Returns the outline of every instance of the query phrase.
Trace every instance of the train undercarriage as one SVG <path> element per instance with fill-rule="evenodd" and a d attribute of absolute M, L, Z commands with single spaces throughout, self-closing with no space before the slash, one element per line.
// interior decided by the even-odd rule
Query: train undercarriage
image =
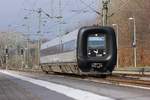
<path fill-rule="evenodd" d="M 84 71 L 80 69 L 78 65 L 75 63 L 70 63 L 66 64 L 45 64 L 41 65 L 41 67 L 42 71 L 46 73 L 47 74 L 52 72 L 53 73 L 67 74 L 82 75 L 96 76 L 100 76 L 106 78 L 104 77 L 108 76 L 112 74 L 112 72 L 108 70 L 104 72 L 103 70 L 102 72 L 102 68 L 105 68 L 103 67 L 105 66 L 101 67 L 103 66 L 100 64 L 98 66 L 98 63 L 95 67 L 93 64 L 90 68 L 88 68 L 89 70 Z"/>

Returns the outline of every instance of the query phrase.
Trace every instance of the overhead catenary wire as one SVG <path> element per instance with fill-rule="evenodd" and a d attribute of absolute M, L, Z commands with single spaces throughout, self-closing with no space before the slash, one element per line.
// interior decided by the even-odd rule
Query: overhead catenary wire
<path fill-rule="evenodd" d="M 94 12 L 98 14 L 98 15 L 102 15 L 102 14 L 93 8 L 89 5 L 84 2 L 85 1 L 80 0 L 81 2 L 82 3 L 89 8 Z"/>
<path fill-rule="evenodd" d="M 130 0 L 128 0 L 122 3 L 124 4 L 122 5 L 113 12 L 107 17 L 109 17 L 113 16 L 115 14 L 119 13 L 121 10 L 122 9 L 126 6 L 128 5 L 126 4 L 128 4 Z M 82 0 L 79 1 L 85 5 L 85 6 L 89 8 L 94 12 L 101 16 L 102 16 L 101 12 L 98 11 L 91 7 L 91 5 L 89 5 Z M 123 1 L 125 0 L 121 0 Z"/>
<path fill-rule="evenodd" d="M 22 16 L 23 14 L 22 14 L 24 12 L 24 8 L 25 8 L 25 3 L 29 3 L 29 0 L 23 0 L 21 4 L 22 6 L 21 7 L 20 10 L 18 11 L 18 14 L 16 15 L 22 18 L 20 20 L 19 22 L 17 22 L 14 20 L 14 22 L 11 22 L 15 24 L 16 23 L 16 25 L 13 25 L 13 26 L 16 26 L 17 25 L 18 27 L 19 25 L 22 26 L 22 24 L 20 24 L 21 23 L 24 22 L 24 17 L 31 17 L 32 16 L 31 14 L 33 13 L 28 13 L 26 15 Z M 36 5 L 39 0 L 34 0 L 34 2 L 32 3 L 32 5 L 30 6 L 32 10 Z M 18 24 L 19 23 L 19 24 Z"/>
<path fill-rule="evenodd" d="M 80 16 L 80 14 L 83 14 L 79 12 L 76 13 L 71 16 L 65 19 L 68 19 L 67 22 L 70 21 L 68 22 L 72 21 L 73 18 Z M 56 25 L 52 25 L 50 26 L 51 30 L 52 28 L 57 26 L 58 25 L 60 24 L 58 23 L 54 24 Z M 80 10 L 88 9 L 87 8 L 87 7 L 84 8 Z"/>
<path fill-rule="evenodd" d="M 126 0 L 127 1 L 123 2 L 124 0 L 122 0 L 123 3 L 124 4 L 119 7 L 113 12 L 112 12 L 111 16 L 116 14 L 120 12 L 123 8 L 127 6 L 130 0 Z"/>
<path fill-rule="evenodd" d="M 32 9 L 35 5 L 36 7 L 36 5 L 38 1 L 39 0 L 35 0 L 33 4 Z M 76 16 L 75 15 L 78 16 L 79 13 L 75 14 L 72 16 L 70 17 L 69 18 L 70 21 L 70 18 L 73 19 L 72 17 Z M 66 7 L 68 6 L 64 6 L 62 9 L 62 12 Z M 34 13 L 28 13 L 28 17 L 29 16 Z M 64 4 L 67 5 L 69 3 Z M 58 25 L 60 24 L 59 22 Z M 85 7 L 85 9 L 86 9 L 86 8 Z M 24 20 L 24 19 L 23 18 L 23 20 Z M 55 25 L 54 24 L 54 26 L 55 26 Z"/>

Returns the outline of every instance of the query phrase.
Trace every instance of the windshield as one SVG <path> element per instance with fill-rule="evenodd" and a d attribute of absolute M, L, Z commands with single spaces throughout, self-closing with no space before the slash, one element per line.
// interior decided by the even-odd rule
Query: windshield
<path fill-rule="evenodd" d="M 89 36 L 88 39 L 88 48 L 105 48 L 105 36 L 103 35 L 101 36 Z"/>

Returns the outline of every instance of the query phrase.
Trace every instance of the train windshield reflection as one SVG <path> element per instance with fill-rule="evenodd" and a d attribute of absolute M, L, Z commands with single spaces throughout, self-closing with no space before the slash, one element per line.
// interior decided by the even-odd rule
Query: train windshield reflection
<path fill-rule="evenodd" d="M 99 35 L 101 36 L 89 36 L 88 39 L 88 48 L 105 48 L 105 36 L 103 35 Z"/>

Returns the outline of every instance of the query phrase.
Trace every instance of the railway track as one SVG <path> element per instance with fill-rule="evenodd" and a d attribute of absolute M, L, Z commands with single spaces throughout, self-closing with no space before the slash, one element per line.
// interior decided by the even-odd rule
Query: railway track
<path fill-rule="evenodd" d="M 109 76 L 106 78 L 97 77 L 84 75 L 80 76 L 82 75 L 69 74 L 55 73 L 50 73 L 48 74 L 54 75 L 68 77 L 77 79 L 82 80 L 98 83 L 107 84 L 120 85 L 124 84 L 128 85 L 137 86 L 147 87 L 150 88 L 150 77 L 148 76 L 142 75 L 126 74 L 112 74 L 112 76 Z"/>
<path fill-rule="evenodd" d="M 86 76 L 73 75 L 65 74 L 60 74 L 56 73 L 54 74 L 61 75 L 74 78 L 82 80 L 84 80 L 98 83 L 102 83 L 106 84 L 105 83 L 107 84 L 120 85 L 124 84 L 129 85 L 137 86 L 146 87 L 150 88 L 150 82 L 150 78 L 149 78 L 145 76 L 128 75 L 126 74 L 127 75 L 118 74 L 114 74 L 111 76 L 109 76 L 106 78 L 97 77 L 89 76 L 84 75 Z M 145 80 L 144 78 L 148 78 L 149 80 Z"/>
<path fill-rule="evenodd" d="M 123 84 L 123 83 L 131 85 L 139 86 L 143 86 L 150 87 L 150 81 L 148 80 L 141 80 L 140 78 L 134 77 L 129 76 L 131 77 L 122 77 L 118 76 L 120 77 L 113 76 L 111 77 L 106 78 L 107 81 L 115 82 L 119 84 Z"/>
<path fill-rule="evenodd" d="M 110 76 L 104 79 L 91 77 L 88 77 L 87 80 L 98 83 L 104 83 L 118 85 L 128 85 L 137 86 L 146 87 L 150 88 L 150 80 L 145 80 L 141 79 L 146 77 L 142 77 L 140 76 L 141 77 L 137 76 L 133 75 L 134 76 L 128 75 L 124 76 L 120 75 L 113 75 L 111 76 Z"/>

